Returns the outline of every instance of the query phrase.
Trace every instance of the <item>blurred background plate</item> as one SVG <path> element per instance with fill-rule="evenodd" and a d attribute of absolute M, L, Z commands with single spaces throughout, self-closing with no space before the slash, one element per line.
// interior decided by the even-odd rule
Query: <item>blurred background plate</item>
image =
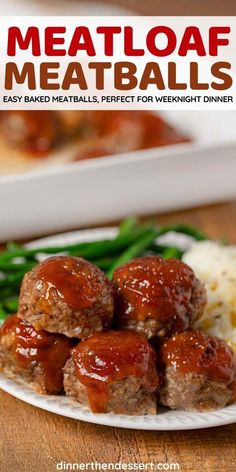
<path fill-rule="evenodd" d="M 34 163 L 34 170 L 16 175 L 0 176 L 0 219 L 1 223 L 0 236 L 1 242 L 11 239 L 29 238 L 34 236 L 117 220 L 131 214 L 142 215 L 161 212 L 231 199 L 236 196 L 235 176 L 236 172 L 236 112 L 169 111 L 164 114 L 165 118 L 178 129 L 192 138 L 193 142 L 126 153 L 71 163 L 67 163 L 77 150 L 71 145 L 55 152 L 45 165 Z M 126 10 L 110 4 L 103 4 L 99 2 L 79 2 L 71 0 L 37 0 L 30 2 L 26 0 L 8 0 L 0 9 L 1 15 L 87 15 L 128 14 Z M 9 173 L 11 165 L 11 154 L 5 147 L 1 145 L 1 159 L 9 162 Z"/>
<path fill-rule="evenodd" d="M 182 130 L 186 132 L 193 138 L 193 142 L 138 151 L 96 159 L 92 159 L 42 169 L 19 175 L 5 176 L 0 178 L 0 219 L 1 223 L 0 240 L 16 239 L 113 221 L 131 214 L 144 215 L 230 199 L 236 196 L 235 176 L 236 172 L 236 132 L 235 128 L 236 112 L 182 112 L 178 111 L 165 113 L 166 119 Z"/>

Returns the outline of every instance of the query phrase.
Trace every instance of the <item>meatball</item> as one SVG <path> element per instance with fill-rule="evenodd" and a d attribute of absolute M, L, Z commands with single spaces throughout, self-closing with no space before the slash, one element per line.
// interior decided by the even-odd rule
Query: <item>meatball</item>
<path fill-rule="evenodd" d="M 159 379 L 156 367 L 156 355 L 143 334 L 130 331 L 109 331 L 95 334 L 90 338 L 82 342 L 72 350 L 71 358 L 67 361 L 64 371 L 64 387 L 66 394 L 89 406 L 94 413 L 102 413 L 113 412 L 119 414 L 137 415 L 156 414 L 156 397 L 155 393 L 159 385 Z"/>
<path fill-rule="evenodd" d="M 0 367 L 9 377 L 14 378 L 16 375 L 31 385 L 33 389 L 42 394 L 57 394 L 61 392 L 63 388 L 63 368 L 69 356 L 72 345 L 72 341 L 61 335 L 50 334 L 44 331 L 36 331 L 28 322 L 20 320 L 16 315 L 9 317 L 0 328 Z"/>
<path fill-rule="evenodd" d="M 185 330 L 193 324 L 201 315 L 206 302 L 206 295 L 204 287 L 195 276 L 191 268 L 182 262 L 174 259 L 165 260 L 160 257 L 154 256 L 145 256 L 147 257 L 137 258 L 115 270 L 113 278 L 116 294 L 115 324 L 120 328 L 135 330 L 142 332 L 149 338 L 155 336 L 162 337 Z"/>
<path fill-rule="evenodd" d="M 21 289 L 18 316 L 30 322 L 37 330 L 44 329 L 49 332 L 65 334 L 69 337 L 75 337 L 83 339 L 89 336 L 94 332 L 109 328 L 112 319 L 114 302 L 113 297 L 113 289 L 111 284 L 101 270 L 82 258 L 65 256 L 57 256 L 46 259 L 30 272 L 26 274 L 23 280 Z"/>
<path fill-rule="evenodd" d="M 199 331 L 192 330 L 187 332 L 178 334 L 168 340 L 164 341 L 160 349 L 160 360 L 164 374 L 164 383 L 160 391 L 160 403 L 173 409 L 182 408 L 180 409 L 201 411 L 208 410 L 214 410 L 218 408 L 222 408 L 236 400 L 236 355 L 230 347 L 220 338 L 209 336 Z"/>

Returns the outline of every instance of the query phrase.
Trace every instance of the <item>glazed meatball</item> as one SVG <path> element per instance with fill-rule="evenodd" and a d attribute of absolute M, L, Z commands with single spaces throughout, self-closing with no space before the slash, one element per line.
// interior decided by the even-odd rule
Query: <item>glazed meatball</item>
<path fill-rule="evenodd" d="M 57 256 L 46 259 L 24 277 L 21 289 L 18 316 L 30 322 L 37 330 L 44 329 L 49 332 L 65 334 L 69 337 L 75 337 L 83 339 L 89 336 L 94 332 L 109 328 L 113 313 L 113 307 L 114 303 L 112 286 L 101 270 L 82 258 L 65 256 Z"/>
<path fill-rule="evenodd" d="M 37 331 L 28 322 L 20 320 L 17 316 L 10 316 L 0 328 L 0 367 L 9 377 L 14 378 L 17 376 L 31 385 L 33 389 L 42 394 L 57 394 L 61 392 L 63 388 L 63 374 L 62 370 L 69 356 L 72 345 L 71 341 L 64 336 L 51 334 L 44 331 Z"/>
<path fill-rule="evenodd" d="M 72 350 L 72 354 L 64 369 L 64 387 L 66 394 L 73 397 L 83 404 L 88 405 L 94 413 L 102 413 L 113 412 L 119 414 L 137 415 L 156 414 L 156 397 L 155 393 L 159 385 L 159 379 L 156 368 L 156 355 L 153 349 L 148 343 L 145 336 L 139 333 L 128 331 L 109 331 L 96 334 L 79 344 Z"/>
<path fill-rule="evenodd" d="M 206 302 L 206 295 L 204 287 L 195 276 L 191 268 L 182 262 L 174 259 L 165 260 L 160 257 L 154 256 L 148 256 L 141 258 L 137 258 L 115 270 L 113 278 L 113 282 L 116 290 L 116 296 L 115 323 L 120 328 L 135 330 L 142 332 L 149 338 L 155 336 L 162 337 L 185 330 L 193 324 L 201 315 Z"/>
<path fill-rule="evenodd" d="M 199 331 L 192 330 L 187 332 L 178 334 L 162 343 L 160 350 L 160 360 L 164 374 L 164 383 L 160 391 L 160 400 L 162 404 L 173 409 L 198 410 L 196 411 L 214 410 L 236 401 L 236 355 L 230 347 L 220 338 L 209 336 Z"/>

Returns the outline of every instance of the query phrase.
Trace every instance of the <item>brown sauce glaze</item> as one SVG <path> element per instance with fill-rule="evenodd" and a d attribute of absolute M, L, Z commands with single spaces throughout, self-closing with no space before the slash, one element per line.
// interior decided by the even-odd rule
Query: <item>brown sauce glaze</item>
<path fill-rule="evenodd" d="M 221 381 L 230 384 L 235 385 L 235 394 L 236 392 L 236 356 L 232 349 L 222 339 L 210 336 L 198 331 L 191 330 L 177 335 L 163 342 L 160 351 L 161 360 L 165 367 L 173 367 L 178 372 L 184 374 L 192 373 L 201 374 L 205 374 L 209 378 L 216 381 Z"/>
<path fill-rule="evenodd" d="M 16 315 L 8 317 L 0 329 L 0 339 L 5 336 L 9 335 L 13 335 L 13 344 L 11 345 L 11 349 L 19 367 L 26 370 L 39 366 L 43 373 L 46 391 L 50 393 L 58 393 L 61 391 L 63 378 L 62 369 L 70 354 L 70 350 L 72 346 L 72 342 L 63 335 L 50 334 L 45 331 L 36 331 L 33 326 L 26 322 L 21 320 Z"/>
<path fill-rule="evenodd" d="M 106 408 L 108 400 L 108 391 L 109 387 L 116 382 L 132 376 L 140 379 L 142 386 L 149 392 L 154 392 L 160 383 L 156 369 L 156 354 L 143 335 L 132 331 L 109 331 L 96 334 L 85 341 L 80 343 L 72 352 L 72 358 L 74 363 L 76 375 L 79 381 L 86 387 L 90 405 L 93 412 L 99 413 L 106 412 Z"/>
<path fill-rule="evenodd" d="M 69 305 L 73 310 L 80 310 L 88 308 L 95 303 L 103 287 L 104 283 L 108 283 L 100 270 L 88 262 L 81 258 L 62 256 L 55 256 L 46 260 L 39 265 L 36 274 L 36 288 L 41 289 L 42 284 L 46 284 L 47 287 L 45 299 L 50 300 L 53 290 L 61 300 Z"/>
<path fill-rule="evenodd" d="M 186 316 L 191 296 L 195 277 L 192 269 L 179 260 L 172 259 L 166 260 L 156 256 L 146 256 L 148 257 L 138 258 L 119 268 L 114 272 L 113 281 L 115 285 L 117 293 L 117 315 L 119 320 L 133 319 L 144 320 L 148 318 L 156 318 L 162 321 L 167 321 L 174 316 L 179 317 L 179 327 L 185 328 L 188 326 Z"/>

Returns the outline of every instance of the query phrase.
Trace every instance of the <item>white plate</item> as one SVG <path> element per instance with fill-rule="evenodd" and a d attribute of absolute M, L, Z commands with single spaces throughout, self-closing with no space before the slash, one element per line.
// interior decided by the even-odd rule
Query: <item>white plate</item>
<path fill-rule="evenodd" d="M 84 407 L 75 401 L 64 396 L 44 396 L 36 393 L 26 386 L 14 380 L 9 380 L 4 374 L 0 374 L 0 388 L 15 397 L 27 403 L 50 412 L 71 418 L 92 423 L 117 427 L 148 430 L 174 430 L 195 429 L 212 427 L 229 424 L 236 422 L 236 404 L 214 412 L 202 413 L 187 412 L 181 411 L 160 410 L 159 414 L 155 416 L 131 416 L 108 414 L 94 414 Z M 73 243 L 77 241 L 91 241 L 95 239 L 112 238 L 116 233 L 116 228 L 101 228 L 101 229 L 73 232 L 67 234 L 50 237 L 31 243 L 29 247 L 38 247 L 50 244 L 56 245 Z"/>
<path fill-rule="evenodd" d="M 108 414 L 93 414 L 86 408 L 80 405 L 75 401 L 64 396 L 46 396 L 40 395 L 12 380 L 7 379 L 3 374 L 0 374 L 0 388 L 15 397 L 29 404 L 56 414 L 74 419 L 102 425 L 134 429 L 149 430 L 174 430 L 195 429 L 212 427 L 229 424 L 236 422 L 236 404 L 217 411 L 208 413 L 194 413 L 178 411 L 163 411 L 155 416 L 131 416 Z"/>

